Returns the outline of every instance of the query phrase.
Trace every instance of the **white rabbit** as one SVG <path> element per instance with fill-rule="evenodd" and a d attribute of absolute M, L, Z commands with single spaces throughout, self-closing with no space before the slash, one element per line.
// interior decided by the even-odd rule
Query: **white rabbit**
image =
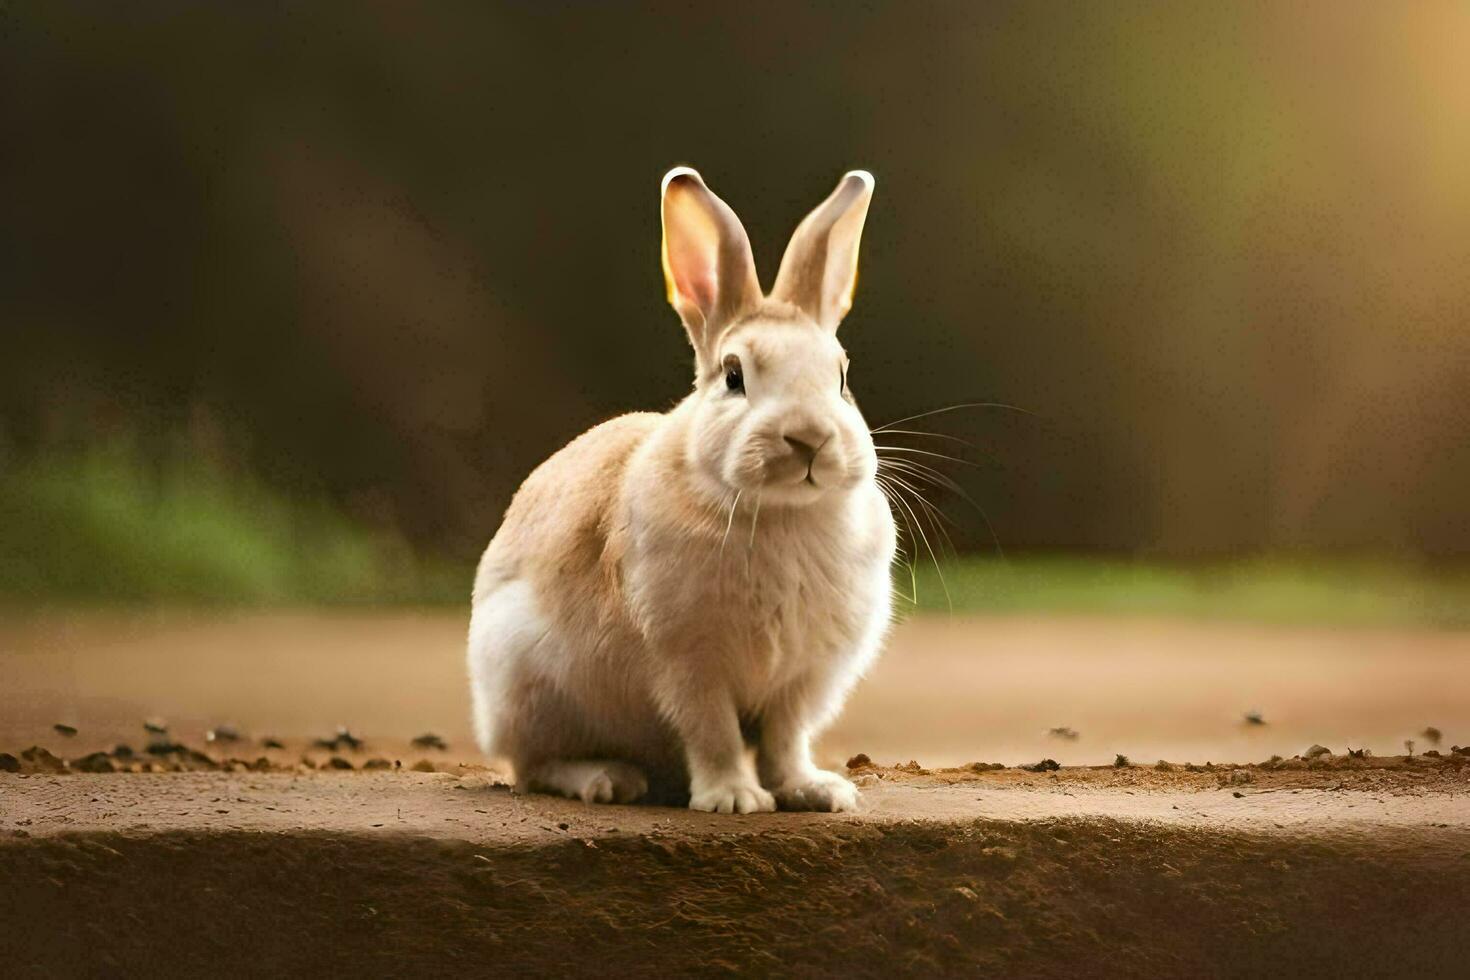
<path fill-rule="evenodd" d="M 783 808 L 835 811 L 855 808 L 858 791 L 845 777 L 812 764 L 809 741 L 831 721 L 856 681 L 877 655 L 890 623 L 895 527 L 877 483 L 875 445 L 847 386 L 848 358 L 835 336 L 855 286 L 859 241 L 874 185 L 868 173 L 854 170 L 797 228 L 769 296 L 762 295 L 746 233 L 738 219 L 691 168 L 675 168 L 662 183 L 663 261 L 669 296 L 695 349 L 695 389 L 668 414 L 625 414 L 585 432 L 538 467 L 518 490 L 480 563 L 474 587 L 468 661 L 477 737 L 485 753 L 510 759 L 521 787 L 600 802 L 687 798 L 691 809 L 745 813 Z"/>

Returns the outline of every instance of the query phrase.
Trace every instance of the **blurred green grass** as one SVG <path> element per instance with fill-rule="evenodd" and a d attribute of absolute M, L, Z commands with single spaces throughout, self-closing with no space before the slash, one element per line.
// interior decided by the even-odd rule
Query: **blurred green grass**
<path fill-rule="evenodd" d="M 1074 614 L 1150 616 L 1247 621 L 1276 624 L 1316 624 L 1336 626 L 1410 626 L 1440 628 L 1470 628 L 1470 574 L 1464 569 L 1433 568 L 1397 562 L 1354 559 L 1286 559 L 1258 558 L 1190 564 L 1168 564 L 1097 557 L 1028 555 L 1019 559 L 970 558 L 942 563 L 942 574 L 932 566 L 900 570 L 895 579 L 899 591 L 917 602 L 899 602 L 904 607 L 929 612 L 983 612 L 1001 614 Z"/>
<path fill-rule="evenodd" d="M 457 564 L 418 555 L 398 536 L 366 528 L 325 503 L 294 500 L 260 482 L 184 454 L 162 463 L 146 462 L 126 447 L 0 463 L 0 596 L 13 603 L 149 603 L 296 604 L 468 602 L 471 570 Z"/>
<path fill-rule="evenodd" d="M 323 500 L 303 501 L 189 453 L 161 463 L 145 460 L 124 443 L 109 449 L 0 462 L 0 601 L 21 605 L 80 604 L 368 605 L 379 604 L 466 605 L 473 573 L 471 563 L 416 553 L 400 536 L 356 522 Z M 1470 569 L 1438 569 L 1393 562 L 1259 559 L 1174 565 L 1085 555 L 1031 555 L 1010 558 L 964 557 L 942 562 L 942 575 L 931 564 L 895 570 L 896 588 L 917 602 L 900 602 L 900 610 L 936 613 L 1132 615 L 1348 626 L 1470 627 Z"/>

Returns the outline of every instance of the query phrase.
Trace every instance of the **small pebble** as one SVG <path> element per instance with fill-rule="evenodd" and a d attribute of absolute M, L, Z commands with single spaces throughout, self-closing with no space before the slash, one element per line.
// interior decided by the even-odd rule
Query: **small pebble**
<path fill-rule="evenodd" d="M 66 737 L 73 737 L 79 733 L 77 727 L 62 723 L 53 724 L 53 729 L 58 733 Z"/>
<path fill-rule="evenodd" d="M 117 768 L 108 754 L 104 752 L 95 752 L 72 762 L 72 767 L 78 771 L 92 773 L 108 773 L 115 772 Z"/>

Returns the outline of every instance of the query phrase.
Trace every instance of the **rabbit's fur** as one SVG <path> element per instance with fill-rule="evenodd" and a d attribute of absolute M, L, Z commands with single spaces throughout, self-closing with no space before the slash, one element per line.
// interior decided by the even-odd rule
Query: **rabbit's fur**
<path fill-rule="evenodd" d="M 846 386 L 847 358 L 835 336 L 855 284 L 858 243 L 872 188 L 871 176 L 855 171 L 797 229 L 769 298 L 761 294 L 746 234 L 734 214 L 691 169 L 678 168 L 663 184 L 664 263 L 670 299 L 685 325 L 696 354 L 696 388 L 668 414 L 631 413 L 584 433 L 537 468 L 519 489 L 480 564 L 474 587 L 468 658 L 477 737 L 485 752 L 509 758 L 521 786 L 601 802 L 685 798 L 694 809 L 728 812 L 798 809 L 843 810 L 856 806 L 857 792 L 846 778 L 813 765 L 808 743 L 837 713 L 851 687 L 877 655 L 891 619 L 890 565 L 896 544 L 892 516 L 875 480 L 876 456 L 869 431 Z"/>

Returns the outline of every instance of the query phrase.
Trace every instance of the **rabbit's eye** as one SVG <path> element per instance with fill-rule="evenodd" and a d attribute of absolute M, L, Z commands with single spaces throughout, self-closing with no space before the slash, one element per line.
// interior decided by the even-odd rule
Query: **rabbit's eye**
<path fill-rule="evenodd" d="M 743 374 L 739 358 L 732 354 L 725 357 L 723 363 L 725 374 L 725 382 L 728 390 L 732 392 L 743 393 L 744 389 Z"/>

